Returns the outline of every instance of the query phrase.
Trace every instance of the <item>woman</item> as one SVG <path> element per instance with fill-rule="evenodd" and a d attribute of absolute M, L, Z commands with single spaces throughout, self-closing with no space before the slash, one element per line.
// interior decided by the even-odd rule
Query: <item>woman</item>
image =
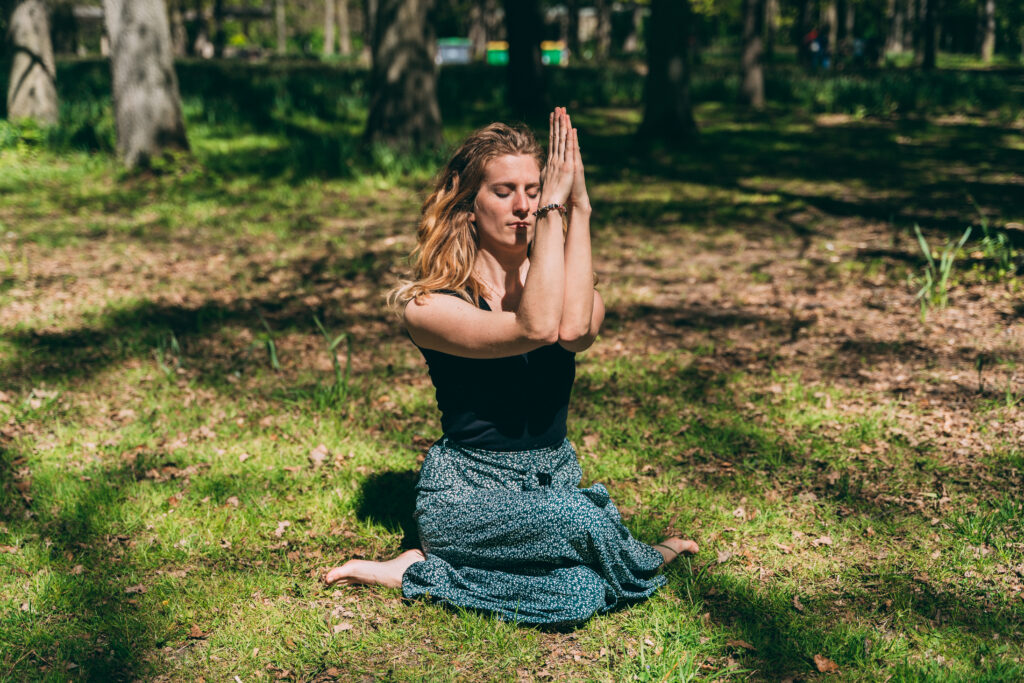
<path fill-rule="evenodd" d="M 526 129 L 493 124 L 471 135 L 455 153 L 423 207 L 413 279 L 394 291 L 391 299 L 404 308 L 404 321 L 412 341 L 423 351 L 435 387 L 445 435 L 430 448 L 421 470 L 415 514 L 424 550 L 410 550 L 387 562 L 352 560 L 327 572 L 326 583 L 360 583 L 402 587 L 405 597 L 431 597 L 452 605 L 490 611 L 503 618 L 529 623 L 572 623 L 649 596 L 666 581 L 656 571 L 682 553 L 696 553 L 697 544 L 673 536 L 652 547 L 632 539 L 603 485 L 578 489 L 581 475 L 575 452 L 566 438 L 566 414 L 575 371 L 574 354 L 591 347 L 604 318 L 604 305 L 594 288 L 589 225 L 591 212 L 576 132 L 564 107 L 550 115 L 549 146 L 546 165 L 535 139 Z"/>

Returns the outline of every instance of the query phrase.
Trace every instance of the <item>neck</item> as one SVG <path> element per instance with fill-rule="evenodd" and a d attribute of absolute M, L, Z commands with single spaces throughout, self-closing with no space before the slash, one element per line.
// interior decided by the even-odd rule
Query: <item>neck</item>
<path fill-rule="evenodd" d="M 482 248 L 478 250 L 474 267 L 474 273 L 487 289 L 492 290 L 493 296 L 503 298 L 508 294 L 515 294 L 522 288 L 522 284 L 528 264 L 526 250 L 511 252 L 495 253 Z"/>

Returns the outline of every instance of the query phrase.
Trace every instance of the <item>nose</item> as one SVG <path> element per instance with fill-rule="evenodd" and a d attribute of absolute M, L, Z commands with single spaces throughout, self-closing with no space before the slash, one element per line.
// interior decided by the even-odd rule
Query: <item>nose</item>
<path fill-rule="evenodd" d="M 516 191 L 514 196 L 513 211 L 517 217 L 525 217 L 529 215 L 530 204 L 530 200 L 526 193 L 521 191 Z"/>

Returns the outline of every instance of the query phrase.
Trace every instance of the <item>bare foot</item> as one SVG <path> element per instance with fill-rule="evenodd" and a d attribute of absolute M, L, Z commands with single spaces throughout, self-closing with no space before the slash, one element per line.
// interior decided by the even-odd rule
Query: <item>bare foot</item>
<path fill-rule="evenodd" d="M 424 553 L 417 549 L 413 549 L 402 553 L 389 561 L 381 562 L 358 560 L 350 560 L 342 565 L 329 570 L 323 578 L 327 585 L 338 583 L 345 585 L 363 584 L 372 585 L 380 585 L 394 588 L 401 587 L 403 574 L 408 567 L 415 563 L 425 559 Z"/>
<path fill-rule="evenodd" d="M 699 549 L 697 544 L 692 540 L 683 539 L 676 537 L 670 537 L 653 546 L 663 556 L 663 560 L 662 568 L 674 560 L 681 554 L 692 555 L 697 553 Z"/>

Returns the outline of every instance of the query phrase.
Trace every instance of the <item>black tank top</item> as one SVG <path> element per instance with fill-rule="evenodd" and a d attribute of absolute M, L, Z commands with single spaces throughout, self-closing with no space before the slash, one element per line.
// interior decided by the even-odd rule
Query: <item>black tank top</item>
<path fill-rule="evenodd" d="M 443 431 L 449 440 L 468 447 L 499 451 L 515 451 L 556 446 L 566 438 L 566 421 L 569 401 L 575 374 L 575 354 L 554 343 L 520 355 L 493 359 L 470 359 L 419 347 L 426 361 L 435 390 Z M 491 310 L 485 300 L 480 300 L 481 309 Z"/>

